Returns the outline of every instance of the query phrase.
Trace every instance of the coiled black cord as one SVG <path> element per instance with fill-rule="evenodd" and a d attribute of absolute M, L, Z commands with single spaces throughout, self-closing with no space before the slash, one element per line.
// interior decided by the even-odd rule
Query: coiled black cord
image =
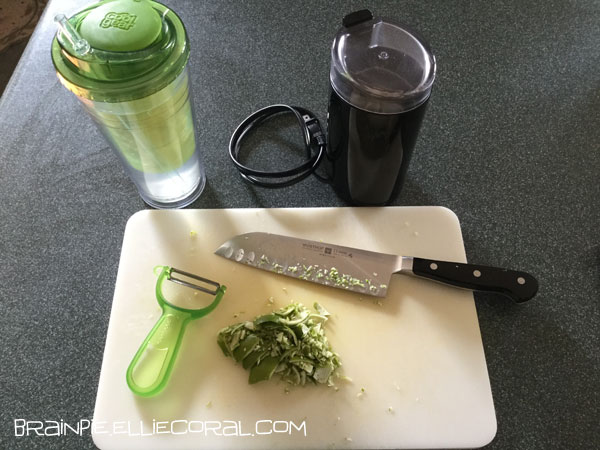
<path fill-rule="evenodd" d="M 314 114 L 305 108 L 280 104 L 265 107 L 255 112 L 245 119 L 237 128 L 232 135 L 229 146 L 229 153 L 233 162 L 243 179 L 255 185 L 268 188 L 278 188 L 292 185 L 302 180 L 313 173 L 322 181 L 327 181 L 315 172 L 325 154 L 326 148 L 326 139 L 319 121 Z M 265 171 L 253 169 L 242 164 L 239 160 L 239 154 L 242 141 L 249 131 L 256 128 L 268 119 L 276 115 L 292 112 L 296 118 L 301 129 L 304 141 L 306 156 L 305 162 L 293 169 L 278 171 Z M 282 181 L 266 181 L 259 178 L 273 179 L 280 178 L 288 178 Z"/>

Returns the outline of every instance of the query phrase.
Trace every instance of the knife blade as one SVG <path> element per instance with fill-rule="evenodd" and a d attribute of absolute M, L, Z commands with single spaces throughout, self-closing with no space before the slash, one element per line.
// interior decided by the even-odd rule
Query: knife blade
<path fill-rule="evenodd" d="M 215 254 L 245 265 L 287 276 L 341 289 L 378 297 L 385 297 L 392 275 L 396 273 L 412 275 L 461 288 L 500 293 L 508 296 L 517 302 L 525 302 L 537 294 L 538 285 L 537 280 L 531 275 L 525 272 L 494 267 L 389 254 L 269 233 L 259 232 L 252 232 L 232 237 L 216 250 Z"/>

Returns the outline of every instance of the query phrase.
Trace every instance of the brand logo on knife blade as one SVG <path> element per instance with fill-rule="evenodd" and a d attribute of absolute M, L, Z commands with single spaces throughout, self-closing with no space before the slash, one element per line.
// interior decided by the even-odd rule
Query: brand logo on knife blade
<path fill-rule="evenodd" d="M 326 256 L 334 258 L 339 257 L 343 257 L 352 258 L 353 254 L 344 250 L 339 249 L 322 245 L 311 243 L 302 243 L 301 245 L 304 250 L 312 251 L 317 252 L 322 256 Z"/>
<path fill-rule="evenodd" d="M 325 248 L 324 246 L 310 243 L 302 243 L 302 248 L 308 250 L 314 250 L 321 251 Z"/>

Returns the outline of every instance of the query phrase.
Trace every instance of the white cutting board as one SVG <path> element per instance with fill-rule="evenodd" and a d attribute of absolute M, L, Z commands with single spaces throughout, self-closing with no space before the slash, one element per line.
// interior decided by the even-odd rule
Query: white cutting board
<path fill-rule="evenodd" d="M 244 266 L 214 255 L 212 251 L 233 235 L 254 231 L 264 231 L 384 252 L 466 262 L 459 221 L 452 211 L 439 207 L 390 207 L 380 208 L 243 209 L 160 211 L 144 210 L 133 215 L 126 227 L 99 383 L 92 433 L 95 444 L 102 449 L 139 449 L 386 448 L 433 448 L 482 447 L 494 438 L 496 422 L 489 380 L 472 293 L 408 276 L 394 275 L 385 300 L 306 282 Z M 248 372 L 222 353 L 215 340 L 219 329 L 286 305 L 297 300 L 310 307 L 316 300 L 333 314 L 325 329 L 331 344 L 343 362 L 343 373 L 353 381 L 338 381 L 339 390 L 322 386 L 293 387 L 287 394 L 284 383 L 276 380 L 248 385 Z M 161 393 L 151 398 L 137 398 L 126 385 L 125 372 L 134 354 L 161 313 L 154 296 L 156 278 L 152 267 L 165 264 L 212 279 L 227 286 L 227 293 L 215 312 L 189 324 L 169 383 Z"/>

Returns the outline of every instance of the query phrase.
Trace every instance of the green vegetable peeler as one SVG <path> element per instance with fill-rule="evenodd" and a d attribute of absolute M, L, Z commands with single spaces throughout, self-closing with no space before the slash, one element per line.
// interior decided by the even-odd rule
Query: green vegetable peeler
<path fill-rule="evenodd" d="M 203 317 L 215 309 L 224 295 L 226 288 L 218 283 L 168 266 L 156 266 L 155 271 L 158 275 L 156 286 L 156 298 L 162 310 L 161 316 L 141 345 L 127 369 L 126 378 L 129 388 L 137 395 L 147 397 L 155 395 L 165 387 L 173 367 L 182 339 L 187 324 L 192 320 Z M 216 296 L 211 304 L 203 308 L 195 309 L 187 309 L 174 305 L 165 299 L 162 289 L 164 279 Z M 173 276 L 173 274 L 179 274 L 204 283 L 212 288 L 203 287 Z"/>

